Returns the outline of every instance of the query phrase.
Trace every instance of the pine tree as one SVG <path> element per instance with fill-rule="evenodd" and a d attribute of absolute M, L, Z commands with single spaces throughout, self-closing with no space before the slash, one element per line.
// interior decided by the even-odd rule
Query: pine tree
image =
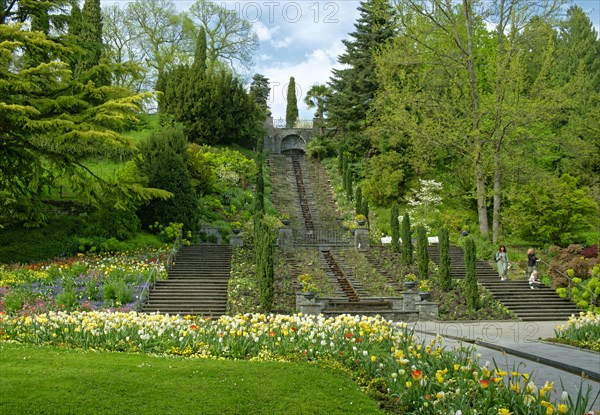
<path fill-rule="evenodd" d="M 290 79 L 287 91 L 286 117 L 286 128 L 293 128 L 298 120 L 299 116 L 298 106 L 297 105 L 296 86 L 294 77 L 290 77 Z"/>
<path fill-rule="evenodd" d="M 346 67 L 342 69 L 333 69 L 333 76 L 329 82 L 332 92 L 327 101 L 328 121 L 341 132 L 361 132 L 364 128 L 369 104 L 373 99 L 378 88 L 375 66 L 375 55 L 385 43 L 394 36 L 394 11 L 388 0 L 368 0 L 360 3 L 359 10 L 361 15 L 355 24 L 355 31 L 350 34 L 351 39 L 342 41 L 345 47 L 345 51 L 337 60 Z"/>
<path fill-rule="evenodd" d="M 452 288 L 451 267 L 450 246 L 449 241 L 449 237 L 447 228 L 443 227 L 438 231 L 439 245 L 438 244 L 440 260 L 439 267 L 439 279 L 442 290 L 448 291 Z"/>
<path fill-rule="evenodd" d="M 479 306 L 479 296 L 477 280 L 476 263 L 476 247 L 475 242 L 472 237 L 468 237 L 465 239 L 464 256 L 466 271 L 464 282 L 464 287 L 468 308 L 472 310 L 477 310 Z"/>
<path fill-rule="evenodd" d="M 424 226 L 420 225 L 416 227 L 416 242 L 417 262 L 418 272 L 421 279 L 427 279 L 429 274 L 429 265 L 428 242 Z"/>
<path fill-rule="evenodd" d="M 400 252 L 400 226 L 398 216 L 399 218 L 399 210 L 397 204 L 393 204 L 390 210 L 390 227 L 391 233 L 392 243 L 391 243 L 393 251 Z"/>
<path fill-rule="evenodd" d="M 409 214 L 407 212 L 403 217 L 401 231 L 402 244 L 401 253 L 401 262 L 404 266 L 408 266 L 412 265 L 413 261 L 413 250 L 411 236 L 410 221 Z"/>

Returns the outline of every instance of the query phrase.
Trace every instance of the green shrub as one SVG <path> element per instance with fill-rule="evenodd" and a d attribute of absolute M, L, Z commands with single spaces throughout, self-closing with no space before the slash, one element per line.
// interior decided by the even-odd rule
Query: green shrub
<path fill-rule="evenodd" d="M 56 302 L 59 307 L 60 306 L 63 310 L 68 311 L 74 310 L 78 305 L 78 300 L 76 291 L 74 285 L 70 285 L 64 287 L 62 292 L 56 296 Z"/>
<path fill-rule="evenodd" d="M 133 291 L 127 284 L 124 280 L 120 279 L 112 278 L 105 280 L 102 290 L 104 303 L 108 305 L 114 305 L 125 304 L 129 303 L 133 301 Z"/>

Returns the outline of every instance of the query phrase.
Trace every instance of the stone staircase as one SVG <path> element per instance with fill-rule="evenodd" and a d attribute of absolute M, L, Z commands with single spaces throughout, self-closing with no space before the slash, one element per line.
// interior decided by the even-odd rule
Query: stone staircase
<path fill-rule="evenodd" d="M 511 280 L 501 281 L 497 272 L 490 264 L 484 261 L 477 261 L 477 277 L 480 284 L 491 292 L 493 297 L 514 313 L 521 321 L 553 321 L 566 320 L 573 314 L 577 314 L 581 311 L 570 301 L 560 298 L 552 288 L 542 285 L 539 289 L 531 290 L 527 280 Z M 453 278 L 463 279 L 465 275 L 464 253 L 460 247 L 450 246 L 451 264 L 451 274 Z M 439 249 L 437 245 L 433 245 L 428 248 L 430 259 L 439 265 Z"/>
<path fill-rule="evenodd" d="M 178 252 L 172 267 L 168 272 L 168 279 L 157 281 L 149 294 L 148 302 L 143 308 L 143 312 L 155 312 L 187 315 L 221 316 L 225 314 L 227 301 L 227 289 L 231 265 L 231 246 L 211 244 L 199 244 L 184 247 Z"/>
<path fill-rule="evenodd" d="M 369 315 L 398 315 L 397 310 L 392 310 L 390 303 L 384 300 L 366 298 L 361 286 L 352 276 L 352 271 L 344 263 L 344 258 L 334 249 L 353 245 L 349 233 L 341 228 L 342 219 L 337 212 L 330 183 L 318 165 L 313 165 L 303 155 L 293 154 L 287 156 L 270 156 L 271 182 L 276 184 L 280 192 L 272 192 L 276 196 L 275 205 L 290 204 L 288 189 L 279 188 L 287 183 L 292 189 L 297 217 L 292 219 L 292 226 L 296 227 L 294 245 L 300 247 L 313 247 L 320 251 L 320 267 L 328 274 L 335 292 L 335 297 L 329 300 L 329 307 L 322 312 L 327 316 L 347 313 Z M 294 281 L 299 271 L 293 260 L 289 260 L 288 268 Z M 287 168 L 284 167 L 284 157 L 287 161 Z M 281 200 L 277 200 L 278 193 L 282 195 Z M 284 180 L 283 174 L 288 174 Z M 323 207 L 324 211 L 318 207 Z"/>

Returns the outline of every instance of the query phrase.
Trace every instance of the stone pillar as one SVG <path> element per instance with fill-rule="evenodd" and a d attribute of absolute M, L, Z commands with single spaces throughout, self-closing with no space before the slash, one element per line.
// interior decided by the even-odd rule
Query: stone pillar
<path fill-rule="evenodd" d="M 292 247 L 293 243 L 293 231 L 290 227 L 287 227 L 283 228 L 279 228 L 277 241 L 277 245 L 282 249 L 286 249 Z"/>
<path fill-rule="evenodd" d="M 438 304 L 431 302 L 427 301 L 423 301 L 417 304 L 417 309 L 419 313 L 419 320 L 437 320 L 439 316 L 439 308 Z"/>
<path fill-rule="evenodd" d="M 308 296 L 302 292 L 296 292 L 296 306 L 301 314 L 312 315 L 317 315 L 321 314 L 327 304 L 327 301 L 321 300 L 314 295 Z"/>
<path fill-rule="evenodd" d="M 369 230 L 366 228 L 357 228 L 354 235 L 355 239 L 354 243 L 355 247 L 358 251 L 370 251 Z"/>
<path fill-rule="evenodd" d="M 421 302 L 421 298 L 420 295 L 416 289 L 409 289 L 403 293 L 403 311 L 417 311 L 417 304 Z"/>

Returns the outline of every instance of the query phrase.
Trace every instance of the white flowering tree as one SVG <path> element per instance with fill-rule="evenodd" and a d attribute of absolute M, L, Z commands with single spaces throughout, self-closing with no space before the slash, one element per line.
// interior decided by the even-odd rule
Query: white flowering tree
<path fill-rule="evenodd" d="M 439 218 L 440 213 L 439 208 L 442 202 L 442 198 L 441 194 L 442 188 L 442 184 L 433 180 L 429 180 L 419 179 L 419 188 L 413 191 L 413 196 L 407 200 L 408 211 L 413 226 L 423 225 L 426 230 L 430 230 L 432 224 L 436 222 Z"/>

